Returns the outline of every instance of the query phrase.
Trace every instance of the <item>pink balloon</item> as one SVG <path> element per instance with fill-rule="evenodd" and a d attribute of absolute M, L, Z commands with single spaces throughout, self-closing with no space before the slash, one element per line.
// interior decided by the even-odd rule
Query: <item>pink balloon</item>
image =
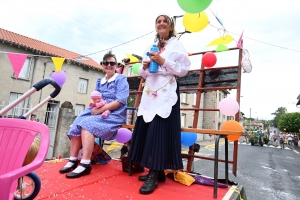
<path fill-rule="evenodd" d="M 234 116 L 239 110 L 239 105 L 237 101 L 231 98 L 226 98 L 222 99 L 219 103 L 219 109 L 221 113 L 227 116 Z"/>
<path fill-rule="evenodd" d="M 120 128 L 117 133 L 116 140 L 116 141 L 120 143 L 124 143 L 128 142 L 131 138 L 132 136 L 132 132 L 126 128 Z"/>
<path fill-rule="evenodd" d="M 60 85 L 61 86 L 65 83 L 66 79 L 66 73 L 63 71 L 57 71 L 59 72 L 55 72 L 49 77 L 56 81 L 56 83 Z"/>

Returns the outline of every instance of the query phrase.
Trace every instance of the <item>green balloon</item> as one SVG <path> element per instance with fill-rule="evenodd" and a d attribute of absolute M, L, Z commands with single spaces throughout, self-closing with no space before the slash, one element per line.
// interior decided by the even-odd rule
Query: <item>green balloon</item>
<path fill-rule="evenodd" d="M 195 14 L 195 13 L 199 13 L 205 10 L 212 2 L 212 0 L 177 0 L 177 1 L 179 5 L 185 12 Z"/>
<path fill-rule="evenodd" d="M 137 75 L 139 75 L 138 69 L 143 65 L 140 63 L 134 63 L 136 64 L 132 65 L 132 72 Z"/>

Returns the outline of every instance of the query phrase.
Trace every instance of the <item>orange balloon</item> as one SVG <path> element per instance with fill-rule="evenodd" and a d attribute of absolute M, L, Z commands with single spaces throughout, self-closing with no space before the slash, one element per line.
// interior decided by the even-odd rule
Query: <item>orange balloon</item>
<path fill-rule="evenodd" d="M 227 120 L 229 121 L 224 122 L 221 127 L 221 130 L 228 131 L 243 131 L 243 127 L 236 121 L 232 120 Z M 237 140 L 241 137 L 240 136 L 232 135 L 228 135 L 228 140 Z"/>

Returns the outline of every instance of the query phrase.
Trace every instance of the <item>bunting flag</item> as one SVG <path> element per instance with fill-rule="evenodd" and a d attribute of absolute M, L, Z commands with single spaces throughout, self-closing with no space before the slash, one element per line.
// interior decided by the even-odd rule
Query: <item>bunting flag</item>
<path fill-rule="evenodd" d="M 244 48 L 243 47 L 242 43 L 243 31 L 237 43 L 237 47 L 240 49 Z"/>
<path fill-rule="evenodd" d="M 209 44 L 208 43 L 207 47 L 209 46 L 213 46 L 223 44 L 227 44 L 234 40 L 234 39 L 230 34 L 226 34 L 228 35 L 221 37 L 214 40 Z"/>
<path fill-rule="evenodd" d="M 217 46 L 216 52 L 228 51 L 230 49 L 228 47 L 222 44 L 221 44 Z"/>
<path fill-rule="evenodd" d="M 55 68 L 55 70 L 56 72 L 61 71 L 63 63 L 65 59 L 66 58 L 52 57 L 51 58 L 53 61 Z"/>
<path fill-rule="evenodd" d="M 8 53 L 8 57 L 10 61 L 13 68 L 16 79 L 18 79 L 18 77 L 21 71 L 26 60 L 28 55 L 26 54 L 20 54 L 12 53 Z"/>
<path fill-rule="evenodd" d="M 128 54 L 125 55 L 130 59 L 130 63 L 137 62 L 139 62 L 139 59 L 132 55 Z"/>

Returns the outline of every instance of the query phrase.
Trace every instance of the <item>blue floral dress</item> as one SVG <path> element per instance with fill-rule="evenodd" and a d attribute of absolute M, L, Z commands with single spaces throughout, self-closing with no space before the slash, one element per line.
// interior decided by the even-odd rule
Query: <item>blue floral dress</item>
<path fill-rule="evenodd" d="M 96 90 L 102 94 L 102 98 L 108 103 L 116 100 L 123 105 L 117 109 L 112 111 L 108 117 L 104 119 L 99 115 L 91 115 L 92 108 L 88 108 L 81 113 L 75 120 L 72 125 L 68 133 L 68 136 L 81 136 L 81 129 L 83 128 L 91 133 L 96 137 L 108 140 L 114 139 L 120 126 L 125 123 L 126 115 L 127 99 L 129 95 L 129 86 L 127 81 L 127 77 L 121 74 L 116 74 L 106 82 L 105 76 L 103 79 L 99 78 L 96 83 Z"/>

